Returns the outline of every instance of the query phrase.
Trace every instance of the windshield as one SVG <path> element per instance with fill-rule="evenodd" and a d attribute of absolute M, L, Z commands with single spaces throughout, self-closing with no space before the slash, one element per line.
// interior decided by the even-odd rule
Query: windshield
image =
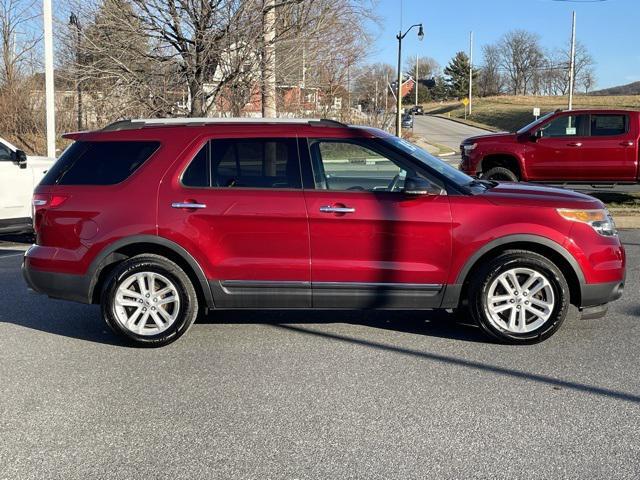
<path fill-rule="evenodd" d="M 468 186 L 473 180 L 471 177 L 451 166 L 440 159 L 433 156 L 421 148 L 406 140 L 390 136 L 381 138 L 381 140 L 390 144 L 396 148 L 408 154 L 442 175 L 454 183 L 459 186 Z"/>
<path fill-rule="evenodd" d="M 543 122 L 555 113 L 556 112 L 551 112 L 534 121 L 519 129 L 516 133 L 518 134 L 522 134 L 530 130 L 531 130 Z"/>

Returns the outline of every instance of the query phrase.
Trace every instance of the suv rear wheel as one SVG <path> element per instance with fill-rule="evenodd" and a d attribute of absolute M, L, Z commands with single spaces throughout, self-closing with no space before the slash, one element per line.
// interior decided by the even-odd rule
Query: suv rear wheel
<path fill-rule="evenodd" d="M 566 317 L 569 305 L 569 288 L 565 278 L 557 266 L 541 255 L 533 252 L 518 250 L 510 250 L 489 261 L 477 271 L 471 281 L 469 303 L 472 314 L 484 331 L 494 338 L 502 342 L 515 344 L 540 342 L 555 333 Z"/>
<path fill-rule="evenodd" d="M 187 274 L 176 264 L 161 256 L 149 254 L 144 254 L 130 258 L 119 265 L 108 279 L 102 292 L 101 303 L 103 317 L 113 331 L 142 346 L 163 346 L 176 340 L 187 331 L 198 315 L 198 304 L 196 292 Z"/>

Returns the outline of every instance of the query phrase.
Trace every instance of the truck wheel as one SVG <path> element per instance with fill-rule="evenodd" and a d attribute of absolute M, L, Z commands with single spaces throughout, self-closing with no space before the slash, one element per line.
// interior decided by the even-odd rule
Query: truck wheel
<path fill-rule="evenodd" d="M 139 346 L 157 347 L 169 344 L 184 334 L 195 320 L 198 314 L 198 301 L 196 292 L 187 274 L 175 263 L 159 255 L 143 254 L 131 258 L 118 265 L 105 283 L 101 299 L 102 314 L 106 322 L 113 331 Z"/>
<path fill-rule="evenodd" d="M 540 342 L 554 334 L 566 318 L 570 299 L 569 287 L 564 276 L 557 266 L 541 255 L 533 252 L 521 250 L 508 250 L 481 266 L 474 274 L 470 284 L 469 305 L 472 315 L 485 332 L 493 338 L 505 343 L 518 344 L 527 344 Z"/>
<path fill-rule="evenodd" d="M 516 174 L 511 170 L 505 167 L 493 167 L 483 174 L 482 177 L 483 179 L 499 181 L 505 181 L 518 182 L 519 180 Z"/>

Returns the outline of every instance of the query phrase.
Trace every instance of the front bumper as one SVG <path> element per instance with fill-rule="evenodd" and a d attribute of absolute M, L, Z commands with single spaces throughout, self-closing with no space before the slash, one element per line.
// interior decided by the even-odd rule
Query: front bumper
<path fill-rule="evenodd" d="M 83 303 L 91 303 L 90 293 L 91 284 L 91 280 L 88 276 L 63 273 L 52 272 L 36 269 L 30 266 L 28 257 L 24 258 L 22 266 L 22 274 L 28 286 L 36 292 L 45 294 L 52 298 L 73 301 Z"/>
<path fill-rule="evenodd" d="M 606 304 L 620 298 L 624 291 L 624 281 L 619 281 L 617 282 L 613 282 L 593 284 L 583 284 L 581 287 L 582 294 L 581 303 L 581 308 L 593 307 Z"/>

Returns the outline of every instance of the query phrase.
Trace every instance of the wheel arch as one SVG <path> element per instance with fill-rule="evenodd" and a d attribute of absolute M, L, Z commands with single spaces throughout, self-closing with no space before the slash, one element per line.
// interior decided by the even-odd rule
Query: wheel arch
<path fill-rule="evenodd" d="M 510 152 L 492 152 L 484 155 L 479 164 L 479 171 L 483 173 L 494 167 L 500 166 L 512 170 L 517 176 L 519 180 L 525 180 L 525 173 L 524 164 L 521 158 L 517 154 Z"/>
<path fill-rule="evenodd" d="M 176 243 L 161 237 L 150 235 L 138 235 L 121 239 L 105 247 L 92 262 L 87 272 L 91 279 L 89 290 L 89 298 L 92 303 L 99 303 L 99 298 L 104 282 L 108 277 L 110 272 L 122 261 L 133 256 L 146 253 L 161 255 L 179 265 L 190 278 L 193 283 L 200 300 L 204 301 L 207 308 L 214 308 L 214 303 L 212 294 L 202 267 L 188 251 Z"/>
<path fill-rule="evenodd" d="M 577 306 L 581 306 L 582 296 L 582 287 L 586 283 L 584 275 L 576 259 L 561 245 L 556 242 L 545 237 L 535 235 L 521 234 L 498 238 L 484 245 L 469 258 L 459 272 L 450 294 L 445 296 L 445 306 L 450 308 L 454 302 L 456 307 L 465 298 L 468 291 L 468 282 L 475 270 L 488 260 L 507 250 L 526 250 L 543 255 L 554 263 L 564 274 L 570 289 L 571 303 Z"/>

